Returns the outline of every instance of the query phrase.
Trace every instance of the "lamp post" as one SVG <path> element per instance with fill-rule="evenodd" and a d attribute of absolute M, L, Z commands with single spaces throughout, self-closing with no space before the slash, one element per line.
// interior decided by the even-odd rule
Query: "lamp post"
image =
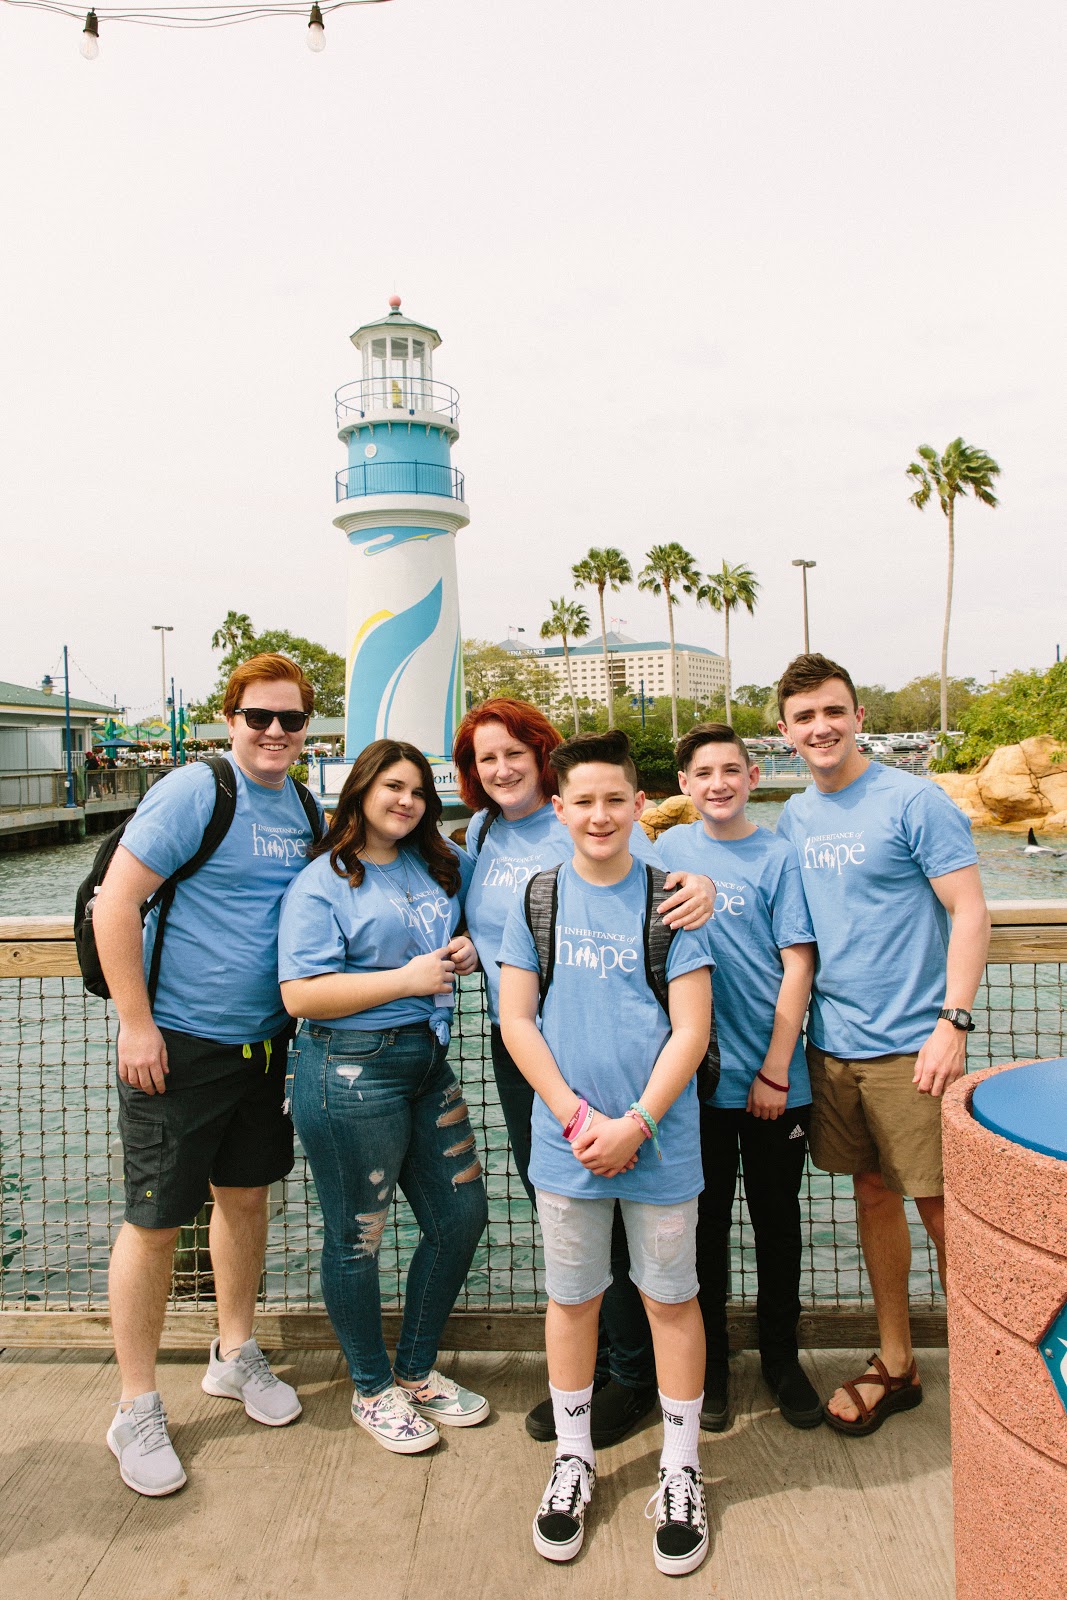
<path fill-rule="evenodd" d="M 808 602 L 807 581 L 807 569 L 814 568 L 817 564 L 814 560 L 800 559 L 793 559 L 792 566 L 802 568 L 803 608 L 804 654 L 810 653 Z"/>
<path fill-rule="evenodd" d="M 176 716 L 176 708 L 174 694 L 174 682 L 172 677 L 170 695 L 167 701 L 166 709 L 169 713 L 169 717 L 171 752 L 171 761 L 172 767 L 177 767 Z"/>
<path fill-rule="evenodd" d="M 161 635 L 161 671 L 162 693 L 162 713 L 164 725 L 166 725 L 167 709 L 167 680 L 165 658 L 165 632 L 175 631 L 172 625 L 151 625 L 154 631 L 159 631 Z"/>
<path fill-rule="evenodd" d="M 76 807 L 72 744 L 72 735 L 70 711 L 68 648 L 65 644 L 63 650 L 65 720 L 66 760 L 66 808 Z"/>

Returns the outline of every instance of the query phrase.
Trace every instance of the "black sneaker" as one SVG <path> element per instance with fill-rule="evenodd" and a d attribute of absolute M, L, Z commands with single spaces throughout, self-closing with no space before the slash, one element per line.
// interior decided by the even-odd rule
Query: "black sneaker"
<path fill-rule="evenodd" d="M 596 1480 L 596 1468 L 579 1456 L 567 1455 L 555 1459 L 551 1476 L 533 1523 L 533 1543 L 537 1552 L 547 1559 L 558 1562 L 568 1561 L 578 1554 L 583 1543 L 585 1506 L 589 1503 Z"/>
<path fill-rule="evenodd" d="M 550 1396 L 531 1409 L 525 1419 L 525 1427 L 528 1434 L 538 1442 L 551 1442 L 556 1440 L 556 1431 L 552 1401 Z"/>
<path fill-rule="evenodd" d="M 713 1366 L 708 1366 L 705 1373 L 704 1396 L 699 1417 L 700 1427 L 706 1431 L 721 1432 L 728 1429 L 731 1421 L 729 1395 L 729 1369 L 725 1363 L 717 1363 Z"/>
<path fill-rule="evenodd" d="M 762 1365 L 763 1376 L 786 1422 L 798 1429 L 811 1429 L 821 1425 L 824 1416 L 822 1403 L 796 1358 L 774 1365 Z"/>
<path fill-rule="evenodd" d="M 646 1507 L 646 1517 L 656 1517 L 656 1528 L 653 1544 L 655 1565 L 660 1572 L 670 1575 L 683 1575 L 696 1569 L 704 1559 L 709 1543 L 706 1502 L 702 1476 L 699 1467 L 687 1466 L 669 1469 L 660 1468 L 658 1489 Z"/>
<path fill-rule="evenodd" d="M 621 1441 L 658 1405 L 658 1388 L 655 1384 L 637 1389 L 626 1387 L 610 1379 L 605 1386 L 593 1395 L 591 1411 L 591 1436 L 594 1449 L 606 1448 Z"/>
<path fill-rule="evenodd" d="M 550 1396 L 531 1409 L 525 1419 L 525 1428 L 529 1435 L 538 1442 L 554 1442 L 557 1438 L 552 1401 Z M 596 1416 L 596 1396 L 609 1380 L 605 1380 L 595 1387 L 593 1416 Z M 598 1440 L 594 1437 L 593 1443 L 597 1446 Z"/>

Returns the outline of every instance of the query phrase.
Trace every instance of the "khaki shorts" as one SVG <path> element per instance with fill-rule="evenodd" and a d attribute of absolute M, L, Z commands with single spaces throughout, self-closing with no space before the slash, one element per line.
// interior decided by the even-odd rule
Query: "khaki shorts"
<path fill-rule="evenodd" d="M 809 1137 L 810 1156 L 816 1167 L 836 1175 L 879 1171 L 887 1187 L 906 1196 L 925 1198 L 944 1193 L 941 1146 L 941 1098 L 919 1093 L 912 1083 L 917 1054 L 886 1055 L 867 1059 L 838 1059 L 809 1042 L 806 1051 L 812 1089 L 812 1113 Z"/>

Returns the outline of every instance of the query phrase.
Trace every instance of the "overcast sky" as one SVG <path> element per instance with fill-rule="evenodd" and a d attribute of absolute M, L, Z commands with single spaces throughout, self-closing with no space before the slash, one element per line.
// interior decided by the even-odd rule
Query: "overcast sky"
<path fill-rule="evenodd" d="M 757 613 L 734 624 L 734 682 L 770 682 L 801 644 L 800 576 L 790 558 L 811 557 L 812 644 L 846 660 L 858 680 L 895 685 L 938 664 L 946 559 L 945 521 L 935 505 L 918 514 L 904 470 L 918 445 L 962 435 L 1001 463 L 1000 507 L 961 506 L 951 671 L 978 676 L 1049 662 L 1067 638 L 1064 610 L 1064 11 L 1059 3 L 733 3 L 698 0 L 395 0 L 327 16 L 327 51 L 311 55 L 299 17 L 192 34 L 102 23 L 100 59 L 83 61 L 77 22 L 0 3 L 0 364 L 0 536 L 4 553 L 0 677 L 34 684 L 70 644 L 75 694 L 158 706 L 158 623 L 172 623 L 167 662 L 189 700 L 214 680 L 210 635 L 230 607 L 343 649 L 346 544 L 333 525 L 333 473 L 346 463 L 334 429 L 332 391 L 359 373 L 350 331 L 386 311 L 389 293 L 442 332 L 434 376 L 460 389 L 462 434 L 452 459 L 466 474 L 472 525 L 457 540 L 464 633 L 501 639 L 511 624 L 535 636 L 552 596 L 572 592 L 568 568 L 593 544 L 618 544 L 638 566 L 650 544 L 678 538 L 704 569 L 744 561 L 763 585 Z M 631 590 L 611 601 L 632 636 L 665 637 L 664 604 Z M 722 649 L 721 618 L 683 604 L 678 637 Z"/>

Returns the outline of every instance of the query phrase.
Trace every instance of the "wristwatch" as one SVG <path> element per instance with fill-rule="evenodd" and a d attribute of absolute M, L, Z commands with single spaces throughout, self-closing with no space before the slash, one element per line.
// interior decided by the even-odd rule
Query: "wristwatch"
<path fill-rule="evenodd" d="M 974 1031 L 976 1026 L 969 1011 L 961 1008 L 941 1008 L 938 1013 L 938 1018 L 949 1021 L 953 1027 L 960 1031 L 967 1032 Z"/>

